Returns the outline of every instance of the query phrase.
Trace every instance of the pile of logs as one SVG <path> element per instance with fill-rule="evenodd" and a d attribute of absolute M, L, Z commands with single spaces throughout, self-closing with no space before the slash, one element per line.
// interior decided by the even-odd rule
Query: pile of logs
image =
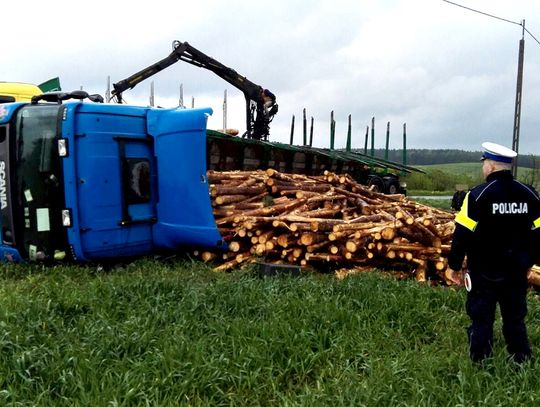
<path fill-rule="evenodd" d="M 448 253 L 454 228 L 454 214 L 409 200 L 403 195 L 387 195 L 375 192 L 356 182 L 352 177 L 328 172 L 320 176 L 311 176 L 281 173 L 273 169 L 254 171 L 208 172 L 211 199 L 217 226 L 228 245 L 228 251 L 195 253 L 204 261 L 214 261 L 216 271 L 224 271 L 257 261 L 292 264 L 318 269 L 340 270 L 339 275 L 347 274 L 347 270 L 380 269 L 400 272 L 405 276 L 413 276 L 419 281 L 438 281 L 450 283 L 445 275 Z"/>

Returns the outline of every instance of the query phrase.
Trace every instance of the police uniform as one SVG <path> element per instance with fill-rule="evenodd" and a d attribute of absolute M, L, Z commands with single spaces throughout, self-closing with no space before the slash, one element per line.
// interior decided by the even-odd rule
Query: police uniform
<path fill-rule="evenodd" d="M 540 199 L 537 192 L 531 187 L 515 180 L 510 170 L 499 170 L 490 173 L 486 178 L 486 182 L 469 191 L 455 220 L 456 227 L 448 260 L 451 269 L 460 270 L 466 255 L 468 272 L 466 276 L 467 298 L 466 310 L 472 322 L 468 330 L 470 356 L 473 361 L 480 361 L 491 355 L 496 304 L 499 303 L 503 324 L 503 333 L 508 351 L 517 363 L 526 360 L 532 355 L 524 320 L 527 312 L 526 295 L 528 286 L 527 271 L 538 260 L 540 240 Z M 517 154 L 508 148 L 492 143 L 482 143 L 485 150 L 482 158 L 500 162 L 510 163 Z"/>

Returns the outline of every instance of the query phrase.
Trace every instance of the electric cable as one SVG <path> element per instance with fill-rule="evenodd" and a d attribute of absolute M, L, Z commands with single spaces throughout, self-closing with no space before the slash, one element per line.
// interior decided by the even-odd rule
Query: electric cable
<path fill-rule="evenodd" d="M 540 41 L 524 26 L 524 22 L 518 22 L 507 19 L 500 17 L 481 11 L 462 5 L 448 0 L 441 0 L 448 3 L 465 9 L 471 11 L 487 16 L 493 18 L 510 23 L 521 26 L 525 32 L 527 32 L 540 46 Z"/>

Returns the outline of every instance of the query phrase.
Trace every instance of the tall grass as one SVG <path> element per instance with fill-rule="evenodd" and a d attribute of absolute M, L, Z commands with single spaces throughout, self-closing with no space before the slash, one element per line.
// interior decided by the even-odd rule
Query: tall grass
<path fill-rule="evenodd" d="M 251 270 L 218 275 L 204 265 L 188 262 L 167 263 L 144 260 L 106 272 L 90 267 L 56 267 L 45 269 L 29 266 L 4 267 L 0 295 L 0 405 L 75 406 L 255 405 L 424 406 L 531 406 L 540 403 L 538 380 L 540 368 L 535 361 L 520 370 L 505 359 L 501 336 L 496 337 L 496 356 L 482 368 L 471 365 L 467 356 L 465 330 L 468 321 L 463 311 L 464 293 L 460 290 L 430 287 L 409 281 L 397 281 L 379 272 L 362 274 L 340 281 L 329 275 L 305 272 L 301 277 L 260 278 Z M 536 322 L 540 309 L 536 296 L 530 294 L 531 338 L 534 345 L 540 342 L 540 333 Z"/>

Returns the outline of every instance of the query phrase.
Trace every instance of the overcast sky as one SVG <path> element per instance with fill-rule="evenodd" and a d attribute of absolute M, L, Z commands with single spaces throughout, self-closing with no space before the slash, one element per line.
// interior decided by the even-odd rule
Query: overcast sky
<path fill-rule="evenodd" d="M 0 65 L 0 80 L 39 83 L 59 75 L 63 90 L 83 89 L 104 95 L 108 75 L 114 83 L 167 56 L 173 40 L 186 41 L 203 52 L 276 94 L 279 110 L 271 126 L 271 141 L 289 142 L 292 115 L 296 117 L 295 142 L 302 143 L 302 109 L 306 108 L 308 119 L 314 117 L 314 144 L 319 147 L 329 146 L 330 111 L 334 111 L 336 123 L 336 147 L 345 147 L 348 115 L 352 115 L 353 147 L 363 147 L 366 128 L 375 116 L 376 148 L 384 148 L 387 121 L 391 127 L 390 148 L 402 148 L 403 123 L 407 123 L 407 148 L 452 148 L 477 151 L 484 140 L 512 146 L 519 43 L 523 29 L 518 25 L 469 11 L 440 0 L 346 0 L 297 2 L 280 0 L 261 2 L 243 0 L 151 1 L 101 1 L 84 2 L 59 0 L 53 2 L 31 1 L 2 3 L 2 57 Z M 150 81 L 154 82 L 156 105 L 172 108 L 178 104 L 180 83 L 184 85 L 184 103 L 190 106 L 194 96 L 196 107 L 210 106 L 215 110 L 208 127 L 223 127 L 223 92 L 228 92 L 228 127 L 245 131 L 244 98 L 239 91 L 209 71 L 179 62 L 123 94 L 128 103 L 149 104 Z M 521 154 L 540 154 L 540 44 L 525 32 L 525 57 L 519 150 Z M 459 4 L 515 22 L 525 21 L 525 27 L 540 41 L 540 0 L 455 0 Z"/>

